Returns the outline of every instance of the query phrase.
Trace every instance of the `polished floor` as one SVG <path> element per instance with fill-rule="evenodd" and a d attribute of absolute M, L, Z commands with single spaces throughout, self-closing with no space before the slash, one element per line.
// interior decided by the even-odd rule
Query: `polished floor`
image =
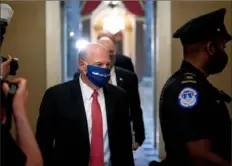
<path fill-rule="evenodd" d="M 153 97 L 152 82 L 152 80 L 148 78 L 147 79 L 143 79 L 139 86 L 141 102 L 142 107 L 143 111 L 143 115 L 145 127 L 145 130 L 146 138 L 143 144 L 138 150 L 134 152 L 134 158 L 136 166 L 148 166 L 148 163 L 153 160 L 157 159 L 157 152 L 154 148 L 154 119 L 153 121 L 154 116 L 153 111 L 154 113 L 153 101 L 154 101 Z"/>

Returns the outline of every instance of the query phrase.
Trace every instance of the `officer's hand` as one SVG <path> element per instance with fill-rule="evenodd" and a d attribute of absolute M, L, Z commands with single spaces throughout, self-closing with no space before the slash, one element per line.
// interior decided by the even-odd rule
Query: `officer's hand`
<path fill-rule="evenodd" d="M 7 79 L 5 78 L 9 75 L 10 69 L 10 64 L 12 60 L 12 57 L 8 55 L 8 57 L 7 61 L 1 63 L 1 73 L 2 79 Z"/>
<path fill-rule="evenodd" d="M 16 119 L 23 118 L 27 117 L 26 116 L 26 105 L 28 96 L 27 81 L 25 79 L 21 78 L 18 78 L 10 82 L 18 85 L 18 88 L 15 95 L 13 99 L 13 114 Z M 6 96 L 7 96 L 8 93 L 10 89 L 8 84 L 4 83 L 3 84 L 3 90 Z"/>

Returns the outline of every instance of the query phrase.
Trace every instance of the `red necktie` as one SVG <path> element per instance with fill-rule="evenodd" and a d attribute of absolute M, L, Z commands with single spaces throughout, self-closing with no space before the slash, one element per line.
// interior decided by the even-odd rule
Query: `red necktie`
<path fill-rule="evenodd" d="M 93 98 L 92 103 L 92 108 L 91 106 L 92 112 L 92 130 L 90 155 L 90 166 L 104 166 L 104 152 L 103 133 L 103 125 L 101 109 L 97 99 L 98 94 L 97 91 L 94 91 L 92 95 Z"/>

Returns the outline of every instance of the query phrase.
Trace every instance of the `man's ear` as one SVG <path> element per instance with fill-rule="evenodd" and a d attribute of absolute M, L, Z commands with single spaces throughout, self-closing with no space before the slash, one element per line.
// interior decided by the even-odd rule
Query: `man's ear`
<path fill-rule="evenodd" d="M 79 68 L 80 73 L 81 72 L 85 72 L 86 70 L 86 65 L 84 61 L 83 60 L 79 60 L 78 64 Z"/>
<path fill-rule="evenodd" d="M 206 46 L 206 51 L 209 53 L 207 54 L 213 55 L 215 52 L 215 46 L 212 42 L 208 42 Z"/>

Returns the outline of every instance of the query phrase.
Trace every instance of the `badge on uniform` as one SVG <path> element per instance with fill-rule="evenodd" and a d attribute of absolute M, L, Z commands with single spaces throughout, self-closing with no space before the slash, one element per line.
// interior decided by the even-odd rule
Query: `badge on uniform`
<path fill-rule="evenodd" d="M 188 87 L 186 88 L 184 88 L 180 93 L 178 97 L 179 98 L 179 102 L 180 106 L 184 107 L 185 108 L 191 108 L 197 104 L 198 100 L 198 92 L 192 88 Z"/>

